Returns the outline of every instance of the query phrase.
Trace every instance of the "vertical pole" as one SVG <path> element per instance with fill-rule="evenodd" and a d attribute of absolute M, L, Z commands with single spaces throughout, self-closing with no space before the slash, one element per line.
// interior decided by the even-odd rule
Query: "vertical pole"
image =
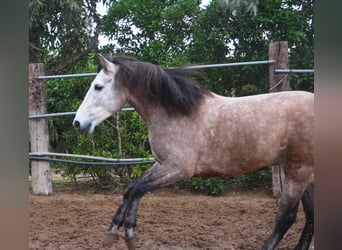
<path fill-rule="evenodd" d="M 273 92 L 284 91 L 290 90 L 290 83 L 289 79 L 288 74 L 284 74 L 274 73 L 274 69 L 288 69 L 288 41 L 277 41 L 279 42 L 274 42 L 269 45 L 269 60 L 275 60 L 275 64 L 270 64 L 269 69 L 269 92 Z M 273 192 L 273 196 L 278 197 L 280 196 L 283 190 L 284 178 L 284 164 L 272 166 L 272 178 Z"/>
<path fill-rule="evenodd" d="M 290 83 L 288 75 L 288 73 L 274 73 L 274 69 L 288 69 L 288 42 L 286 41 L 277 41 L 279 42 L 274 42 L 269 45 L 269 60 L 275 60 L 274 64 L 269 64 L 269 88 L 270 86 L 269 92 L 273 92 L 286 91 L 290 90 Z"/>
<path fill-rule="evenodd" d="M 33 115 L 44 114 L 47 112 L 46 105 L 45 80 L 37 80 L 36 77 L 40 75 L 44 75 L 44 66 L 41 62 L 37 64 L 29 64 L 29 115 Z M 52 195 L 52 181 L 50 163 L 46 161 L 31 161 L 32 190 L 34 195 Z M 39 118 L 37 119 L 29 119 L 30 147 L 31 152 L 48 152 L 49 146 L 49 142 L 48 125 L 47 118 Z"/>

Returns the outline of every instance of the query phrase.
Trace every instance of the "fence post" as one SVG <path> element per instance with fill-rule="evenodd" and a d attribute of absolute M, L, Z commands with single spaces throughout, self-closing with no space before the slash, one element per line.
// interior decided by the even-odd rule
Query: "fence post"
<path fill-rule="evenodd" d="M 40 63 L 35 64 L 29 64 L 29 115 L 33 115 L 44 114 L 47 112 L 46 105 L 45 80 L 37 80 L 36 77 L 40 75 L 44 75 L 44 64 Z M 36 161 L 32 160 L 31 163 L 32 189 L 34 195 L 52 195 L 52 179 L 51 172 L 50 163 L 46 161 Z M 48 152 L 49 144 L 48 123 L 47 118 L 39 118 L 35 119 L 29 119 L 30 148 L 30 152 Z"/>
<path fill-rule="evenodd" d="M 274 92 L 290 90 L 289 74 L 283 74 L 275 73 L 273 69 L 288 69 L 288 41 L 278 41 L 270 44 L 269 47 L 269 60 L 275 60 L 275 63 L 269 65 L 269 92 Z M 284 164 L 280 164 L 278 165 L 272 166 L 272 178 L 273 192 L 273 196 L 278 197 L 280 196 L 283 190 L 284 178 Z"/>

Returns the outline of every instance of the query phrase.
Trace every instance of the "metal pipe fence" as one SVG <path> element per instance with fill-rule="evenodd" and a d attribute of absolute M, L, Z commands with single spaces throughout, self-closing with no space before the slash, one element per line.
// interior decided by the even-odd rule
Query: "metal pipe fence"
<path fill-rule="evenodd" d="M 78 165 L 87 166 L 106 166 L 110 167 L 123 166 L 130 166 L 137 165 L 152 164 L 156 162 L 153 160 L 147 160 L 137 161 L 117 162 L 97 162 L 79 161 L 71 160 L 59 159 L 48 157 L 41 157 L 29 156 L 30 161 L 31 160 L 38 161 L 45 161 L 63 163 Z"/>
<path fill-rule="evenodd" d="M 155 162 L 155 158 L 131 158 L 127 159 L 121 158 L 108 158 L 95 156 L 91 156 L 74 154 L 54 153 L 50 152 L 36 152 L 32 153 L 29 153 L 29 160 L 37 160 L 57 162 L 67 163 L 71 163 L 81 165 L 101 165 L 105 166 L 130 165 L 136 165 L 151 164 Z M 68 158 L 88 160 L 93 160 L 91 161 L 68 160 L 62 159 L 57 159 L 59 158 Z"/>
<path fill-rule="evenodd" d="M 38 119 L 43 118 L 56 117 L 63 116 L 74 115 L 77 113 L 75 112 L 61 112 L 59 113 L 43 114 L 35 115 L 31 115 L 30 114 L 29 119 Z M 136 110 L 132 107 L 127 107 L 125 108 L 124 108 L 120 111 L 132 111 Z"/>
<path fill-rule="evenodd" d="M 301 74 L 314 73 L 314 69 L 275 69 L 274 72 L 277 73 L 294 73 Z"/>
<path fill-rule="evenodd" d="M 72 74 L 58 75 L 42 76 L 35 77 L 37 78 L 35 79 L 42 80 L 47 80 L 56 79 L 69 78 L 73 78 L 88 77 L 92 77 L 97 75 L 97 73 L 81 73 L 77 74 Z"/>
<path fill-rule="evenodd" d="M 219 67 L 229 67 L 238 66 L 253 65 L 272 64 L 276 61 L 274 60 L 265 60 L 261 61 L 252 61 L 246 62 L 226 63 L 219 64 L 199 65 L 193 65 L 187 66 L 184 68 L 191 69 L 201 69 Z M 98 74 L 96 73 L 82 73 L 78 74 L 70 74 L 60 75 L 40 76 L 36 77 L 36 79 L 41 80 L 61 79 L 62 78 L 71 78 L 90 77 L 95 76 Z M 171 68 L 175 68 L 177 67 L 173 67 Z"/>

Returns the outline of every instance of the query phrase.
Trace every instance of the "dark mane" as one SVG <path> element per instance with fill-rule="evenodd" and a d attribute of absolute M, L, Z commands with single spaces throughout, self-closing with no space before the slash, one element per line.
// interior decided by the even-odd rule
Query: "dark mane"
<path fill-rule="evenodd" d="M 193 76 L 198 76 L 199 72 L 182 67 L 170 69 L 164 69 L 157 65 L 145 62 L 141 62 L 133 58 L 125 57 L 114 57 L 108 59 L 115 64 L 120 65 L 120 69 L 115 79 L 126 85 L 130 92 L 139 95 L 145 95 L 145 97 L 154 102 L 160 103 L 166 110 L 170 114 L 178 113 L 187 115 L 193 112 L 199 105 L 206 95 L 211 95 L 211 92 L 203 88 L 194 80 L 188 77 Z"/>

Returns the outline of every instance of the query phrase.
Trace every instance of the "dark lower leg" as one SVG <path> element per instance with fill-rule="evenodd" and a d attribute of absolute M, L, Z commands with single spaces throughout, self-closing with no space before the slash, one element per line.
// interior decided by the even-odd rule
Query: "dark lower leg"
<path fill-rule="evenodd" d="M 123 196 L 123 200 L 122 204 L 121 204 L 113 217 L 112 222 L 108 230 L 108 234 L 112 234 L 114 235 L 118 234 L 118 230 L 123 224 L 128 210 L 134 200 L 135 196 L 137 183 L 142 179 L 147 177 L 142 177 L 134 182 L 131 183 L 126 189 Z M 147 176 L 147 173 L 144 175 Z"/>
<path fill-rule="evenodd" d="M 144 176 L 143 177 L 136 181 L 136 182 L 132 188 L 131 195 L 131 201 L 129 206 L 127 209 L 124 220 L 125 232 L 125 238 L 127 239 L 131 239 L 136 237 L 134 230 L 136 226 L 136 216 L 140 200 L 146 192 L 157 187 L 154 183 Z"/>
<path fill-rule="evenodd" d="M 139 204 L 140 201 L 142 197 L 147 191 L 157 187 L 154 183 L 149 180 L 150 179 L 140 178 L 135 184 L 131 192 L 131 197 L 132 199 L 126 213 L 124 221 L 125 231 L 125 236 L 126 244 L 129 250 L 135 250 L 138 244 L 137 235 L 134 230 L 135 230 L 136 224 L 136 216 Z"/>
<path fill-rule="evenodd" d="M 302 198 L 302 202 L 305 214 L 306 220 L 306 222 L 301 236 L 298 244 L 295 249 L 298 250 L 304 250 L 308 249 L 312 240 L 312 238 L 314 234 L 314 188 L 313 184 L 310 184 L 304 193 Z"/>
<path fill-rule="evenodd" d="M 123 201 L 122 203 L 119 207 L 117 211 L 113 217 L 112 222 L 108 230 L 108 233 L 111 234 L 118 234 L 118 230 L 123 224 L 124 218 L 126 214 L 128 206 L 131 201 L 131 193 L 133 189 L 134 183 L 131 183 L 126 189 L 123 196 Z"/>
<path fill-rule="evenodd" d="M 119 239 L 119 227 L 121 227 L 123 223 L 130 201 L 130 194 L 132 190 L 133 184 L 133 183 L 127 187 L 123 196 L 123 201 L 122 203 L 113 217 L 112 222 L 107 232 L 107 234 L 102 243 L 104 247 L 110 246 L 111 245 Z"/>
<path fill-rule="evenodd" d="M 136 215 L 140 199 L 147 191 L 164 186 L 168 185 L 178 180 L 184 179 L 190 177 L 187 172 L 183 173 L 180 168 L 176 167 L 171 161 L 164 161 L 162 166 L 158 163 L 157 163 L 138 179 L 127 188 L 124 195 L 123 203 L 122 203 L 114 216 L 106 238 L 111 238 L 110 240 L 104 239 L 108 242 L 112 240 L 112 235 L 118 235 L 118 228 L 124 224 L 125 228 L 125 236 L 128 248 L 131 250 L 136 249 L 137 243 L 137 239 L 136 234 L 134 230 L 136 226 Z"/>
<path fill-rule="evenodd" d="M 156 164 L 152 169 L 144 174 L 135 184 L 131 192 L 132 201 L 127 209 L 124 222 L 125 230 L 125 237 L 128 249 L 132 250 L 136 249 L 137 245 L 137 235 L 134 231 L 136 224 L 136 216 L 140 200 L 148 191 L 168 185 L 187 176 L 183 177 L 180 173 L 176 168 L 167 169 Z"/>
<path fill-rule="evenodd" d="M 288 205 L 281 206 L 277 215 L 276 222 L 274 229 L 271 235 L 267 240 L 262 248 L 262 250 L 273 250 L 278 244 L 292 224 L 295 222 L 298 208 L 299 200 L 296 204 Z"/>
<path fill-rule="evenodd" d="M 129 210 L 127 213 L 125 220 L 125 238 L 128 239 L 135 238 L 136 236 L 134 230 L 136 226 L 136 216 L 140 199 L 141 198 L 138 198 L 132 202 Z"/>
<path fill-rule="evenodd" d="M 138 242 L 137 235 L 134 230 L 135 230 L 136 224 L 136 217 L 138 206 L 140 199 L 141 198 L 134 200 L 131 204 L 131 206 L 126 216 L 125 221 L 125 238 L 127 246 L 129 250 L 135 250 Z"/>

